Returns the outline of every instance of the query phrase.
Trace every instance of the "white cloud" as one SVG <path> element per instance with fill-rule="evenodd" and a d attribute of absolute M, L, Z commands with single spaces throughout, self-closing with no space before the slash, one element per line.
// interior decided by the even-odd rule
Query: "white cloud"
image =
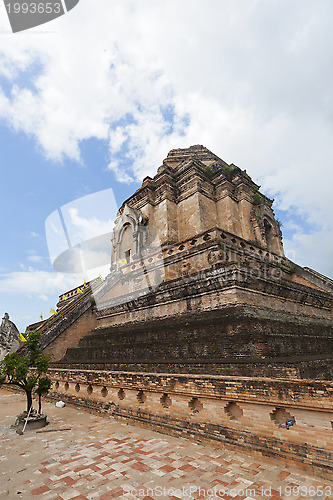
<path fill-rule="evenodd" d="M 301 229 L 299 232 L 295 233 L 293 237 L 284 241 L 284 245 L 286 254 L 299 264 L 303 266 L 309 267 L 327 276 L 332 277 L 333 275 L 332 249 L 333 245 L 333 231 L 315 231 L 309 234 L 305 234 Z"/>
<path fill-rule="evenodd" d="M 30 254 L 27 258 L 30 262 L 39 263 L 43 262 L 44 258 L 42 256 L 35 254 L 31 255 Z"/>
<path fill-rule="evenodd" d="M 202 143 L 226 160 L 244 167 L 254 179 L 261 182 L 265 191 L 276 197 L 279 208 L 300 214 L 329 238 L 332 233 L 332 199 L 331 195 L 333 147 L 331 138 L 333 125 L 333 47 L 331 33 L 332 3 L 325 0 L 315 3 L 305 0 L 267 2 L 263 0 L 233 1 L 209 0 L 203 4 L 202 0 L 157 2 L 151 0 L 114 2 L 110 0 L 99 0 L 98 5 L 88 0 L 82 0 L 73 11 L 48 25 L 54 34 L 2 36 L 0 52 L 0 71 L 12 84 L 11 95 L 0 93 L 0 118 L 9 125 L 32 136 L 48 159 L 59 161 L 66 157 L 81 161 L 80 142 L 93 136 L 108 142 L 110 157 L 106 168 L 114 172 L 118 180 L 126 182 L 154 174 L 169 149 Z M 19 76 L 38 62 L 41 68 L 32 85 L 24 86 Z M 299 243 L 308 257 L 313 250 L 296 228 Z"/>
<path fill-rule="evenodd" d="M 38 298 L 41 300 L 45 302 L 48 302 L 49 300 L 49 299 L 48 295 L 44 294 L 40 294 L 39 293 Z"/>
<path fill-rule="evenodd" d="M 0 274 L 0 293 L 13 294 L 20 294 L 39 297 L 44 296 L 54 293 L 60 293 L 70 289 L 80 284 L 82 279 L 80 276 L 60 273 L 41 271 L 31 268 L 26 271 L 20 271 L 3 274 Z"/>
<path fill-rule="evenodd" d="M 77 208 L 72 207 L 68 210 L 70 218 L 70 222 L 71 228 L 77 232 L 79 236 L 75 239 L 79 239 L 79 241 L 84 241 L 94 237 L 102 235 L 111 232 L 114 226 L 113 219 L 101 220 L 96 217 L 86 218 L 81 216 Z"/>

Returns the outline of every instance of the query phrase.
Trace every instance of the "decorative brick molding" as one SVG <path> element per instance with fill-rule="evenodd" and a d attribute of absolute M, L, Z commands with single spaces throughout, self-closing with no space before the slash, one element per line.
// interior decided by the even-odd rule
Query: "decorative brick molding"
<path fill-rule="evenodd" d="M 260 454 L 306 470 L 329 479 L 333 472 L 332 452 L 333 446 L 333 383 L 325 381 L 257 379 L 214 376 L 154 374 L 84 370 L 50 369 L 50 375 L 54 383 L 50 396 L 55 399 L 59 399 L 138 424 L 166 433 L 214 443 L 214 445 L 233 447 L 252 454 Z M 292 424 L 285 426 L 284 419 L 294 419 Z"/>

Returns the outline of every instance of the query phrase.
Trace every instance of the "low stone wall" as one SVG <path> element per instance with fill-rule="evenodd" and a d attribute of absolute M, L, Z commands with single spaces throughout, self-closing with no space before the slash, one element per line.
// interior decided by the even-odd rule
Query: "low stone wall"
<path fill-rule="evenodd" d="M 51 397 L 115 416 L 154 430 L 207 442 L 221 447 L 228 446 L 253 455 L 258 454 L 278 460 L 287 466 L 296 466 L 322 477 L 331 478 L 333 473 L 333 383 L 326 381 L 294 380 L 198 375 L 172 374 L 59 369 L 49 369 L 53 383 Z M 295 422 L 288 429 L 284 424 L 289 421 Z"/>

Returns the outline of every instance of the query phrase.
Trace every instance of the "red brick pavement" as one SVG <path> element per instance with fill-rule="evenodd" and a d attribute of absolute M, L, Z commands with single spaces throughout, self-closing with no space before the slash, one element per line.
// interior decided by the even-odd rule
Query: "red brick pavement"
<path fill-rule="evenodd" d="M 10 426 L 24 404 L 24 398 L 20 395 L 0 391 L 1 444 L 0 455 L 0 499 L 30 499 L 41 498 L 49 500 L 83 500 L 124 498 L 153 500 L 162 498 L 178 500 L 182 498 L 203 499 L 222 498 L 226 500 L 287 500 L 309 499 L 315 496 L 323 500 L 333 499 L 333 483 L 304 475 L 298 471 L 287 469 L 264 460 L 260 461 L 225 450 L 196 444 L 187 440 L 175 438 L 121 423 L 106 417 L 97 417 L 79 409 L 67 407 L 59 409 L 49 402 L 44 405 L 51 423 L 45 430 L 71 427 L 70 431 L 44 433 L 27 432 L 21 437 Z M 297 494 L 298 486 L 304 486 L 303 494 Z"/>

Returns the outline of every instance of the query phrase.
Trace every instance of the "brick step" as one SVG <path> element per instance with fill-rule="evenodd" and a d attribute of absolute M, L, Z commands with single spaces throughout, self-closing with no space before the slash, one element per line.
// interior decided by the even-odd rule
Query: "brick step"
<path fill-rule="evenodd" d="M 263 359 L 259 360 L 246 358 L 213 360 L 202 360 L 190 361 L 188 360 L 172 362 L 167 360 L 161 360 L 155 363 L 139 361 L 135 362 L 126 361 L 117 363 L 111 361 L 100 363 L 93 362 L 89 360 L 77 362 L 65 362 L 51 363 L 50 368 L 56 368 L 94 370 L 103 370 L 130 372 L 184 374 L 206 374 L 228 376 L 262 377 L 288 379 L 307 379 L 332 380 L 333 376 L 333 357 L 329 358 L 323 354 L 319 359 L 305 359 L 301 360 L 296 358 L 273 360 Z"/>

